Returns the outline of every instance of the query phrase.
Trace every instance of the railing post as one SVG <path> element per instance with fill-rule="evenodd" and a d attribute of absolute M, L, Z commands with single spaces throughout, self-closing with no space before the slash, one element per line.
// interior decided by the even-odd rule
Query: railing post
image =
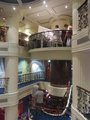
<path fill-rule="evenodd" d="M 9 78 L 4 79 L 5 81 L 5 93 L 8 93 L 8 88 Z"/>
<path fill-rule="evenodd" d="M 41 48 L 43 48 L 43 39 L 41 39 Z"/>

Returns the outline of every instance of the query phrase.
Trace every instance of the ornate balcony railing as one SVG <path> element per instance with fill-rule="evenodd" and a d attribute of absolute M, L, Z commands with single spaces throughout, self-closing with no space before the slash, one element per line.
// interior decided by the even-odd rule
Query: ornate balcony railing
<path fill-rule="evenodd" d="M 22 83 L 24 83 L 36 80 L 45 80 L 45 75 L 44 71 L 39 72 L 31 73 L 20 75 L 18 76 L 19 80 L 19 84 Z"/>
<path fill-rule="evenodd" d="M 8 84 L 9 78 L 0 78 L 0 94 L 3 94 L 8 92 Z"/>
<path fill-rule="evenodd" d="M 79 31 L 87 27 L 88 25 L 88 0 L 86 0 L 78 9 L 78 29 Z"/>
<path fill-rule="evenodd" d="M 8 28 L 7 26 L 0 26 L 0 42 L 6 42 L 6 36 Z"/>
<path fill-rule="evenodd" d="M 30 36 L 28 46 L 29 49 L 39 48 L 50 47 L 61 47 L 65 46 L 70 47 L 71 45 L 72 34 L 72 30 L 55 30 L 51 31 L 48 31 L 34 34 Z"/>
<path fill-rule="evenodd" d="M 88 117 L 88 114 L 90 117 L 90 91 L 87 90 L 79 86 L 77 86 L 78 94 L 78 98 L 77 107 L 79 111 L 83 114 Z"/>
<path fill-rule="evenodd" d="M 19 32 L 19 45 L 22 46 L 27 47 L 28 43 L 28 38 L 29 36 L 24 33 Z"/>

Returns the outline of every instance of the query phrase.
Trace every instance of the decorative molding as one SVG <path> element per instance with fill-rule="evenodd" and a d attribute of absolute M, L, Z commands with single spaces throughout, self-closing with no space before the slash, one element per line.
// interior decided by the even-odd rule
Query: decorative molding
<path fill-rule="evenodd" d="M 8 99 L 0 99 L 0 103 L 8 102 Z"/>
<path fill-rule="evenodd" d="M 90 41 L 88 37 L 89 36 L 86 36 L 82 38 L 77 40 L 77 45 Z"/>
<path fill-rule="evenodd" d="M 8 51 L 8 48 L 0 48 L 0 51 Z"/>

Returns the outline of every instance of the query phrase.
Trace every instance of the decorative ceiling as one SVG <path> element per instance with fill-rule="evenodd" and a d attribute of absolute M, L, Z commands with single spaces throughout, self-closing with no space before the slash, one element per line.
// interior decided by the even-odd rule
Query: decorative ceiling
<path fill-rule="evenodd" d="M 14 4 L 18 4 L 19 2 L 19 0 L 0 0 L 0 2 L 10 3 Z M 20 0 L 20 2 L 24 3 L 28 3 L 36 1 L 37 0 Z"/>
<path fill-rule="evenodd" d="M 25 19 L 26 20 L 30 21 L 28 22 L 33 22 L 39 24 L 44 24 L 50 22 L 51 19 L 59 17 L 63 15 L 70 16 L 71 18 L 72 14 L 72 3 L 71 1 L 73 0 L 0 0 L 0 19 L 1 19 L 5 18 L 7 21 L 8 17 L 10 17 L 17 14 L 21 13 Z M 13 10 L 13 7 L 15 7 L 15 10 Z M 67 8 L 64 7 L 67 5 Z"/>

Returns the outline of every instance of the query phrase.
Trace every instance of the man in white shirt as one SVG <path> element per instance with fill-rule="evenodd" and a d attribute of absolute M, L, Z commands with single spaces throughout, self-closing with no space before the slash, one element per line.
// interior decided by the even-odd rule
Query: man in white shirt
<path fill-rule="evenodd" d="M 39 87 L 38 85 L 34 85 L 32 89 L 32 97 L 35 97 L 35 95 Z"/>
<path fill-rule="evenodd" d="M 40 90 L 38 90 L 35 95 L 35 99 L 37 107 L 38 106 L 43 106 L 43 104 L 44 92 Z"/>
<path fill-rule="evenodd" d="M 32 89 L 32 107 L 35 107 L 36 102 L 35 99 L 36 93 L 39 87 L 38 85 L 34 85 Z"/>

